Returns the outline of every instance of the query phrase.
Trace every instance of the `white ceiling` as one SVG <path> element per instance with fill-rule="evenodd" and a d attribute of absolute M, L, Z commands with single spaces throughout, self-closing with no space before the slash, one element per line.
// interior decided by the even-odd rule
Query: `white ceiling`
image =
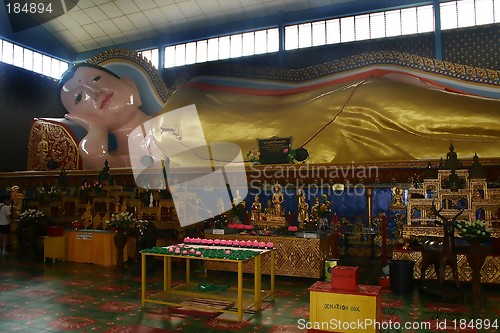
<path fill-rule="evenodd" d="M 42 25 L 72 51 L 77 53 L 154 37 L 209 24 L 218 24 L 241 20 L 247 20 L 275 14 L 279 12 L 290 12 L 348 2 L 355 0 L 79 0 L 76 6 L 65 14 Z"/>

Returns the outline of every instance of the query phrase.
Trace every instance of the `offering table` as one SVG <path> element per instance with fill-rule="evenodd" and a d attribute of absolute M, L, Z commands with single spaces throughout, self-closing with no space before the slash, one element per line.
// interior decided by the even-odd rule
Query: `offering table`
<path fill-rule="evenodd" d="M 275 282 L 274 269 L 275 254 L 273 249 L 247 249 L 245 250 L 253 252 L 240 258 L 216 257 L 206 257 L 199 255 L 191 255 L 176 253 L 170 249 L 179 247 L 186 249 L 198 251 L 206 248 L 206 246 L 177 244 L 171 247 L 155 248 L 141 251 L 142 265 L 142 291 L 141 296 L 143 308 L 147 302 L 174 306 L 187 307 L 219 312 L 236 313 L 238 317 L 238 321 L 242 321 L 244 311 L 249 310 L 260 311 L 262 302 L 266 298 L 274 299 L 274 286 Z M 197 285 L 191 281 L 190 267 L 191 260 L 201 260 L 207 262 L 221 262 L 237 264 L 237 288 L 229 288 L 222 292 L 206 292 L 196 291 Z M 147 256 L 156 256 L 163 257 L 164 267 L 164 291 L 146 298 L 146 271 Z M 172 258 L 184 259 L 186 263 L 186 280 L 184 284 L 172 288 Z M 261 274 L 262 255 L 269 255 L 271 265 L 270 290 L 263 290 Z M 243 288 L 243 263 L 254 261 L 254 289 L 247 289 Z M 210 250 L 233 251 L 240 251 L 244 249 L 224 246 L 210 246 Z M 220 307 L 213 307 L 214 303 Z"/>

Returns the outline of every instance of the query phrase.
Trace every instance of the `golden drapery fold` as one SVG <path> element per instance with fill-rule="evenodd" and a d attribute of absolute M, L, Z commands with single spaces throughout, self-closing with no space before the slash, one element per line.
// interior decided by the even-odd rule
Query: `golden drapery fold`
<path fill-rule="evenodd" d="M 212 142 L 232 142 L 239 145 L 244 154 L 256 145 L 256 138 L 281 137 L 293 136 L 293 148 L 304 147 L 309 151 L 311 163 L 336 163 L 402 161 L 437 159 L 445 156 L 451 142 L 461 158 L 472 158 L 476 152 L 480 158 L 500 157 L 500 100 L 448 92 L 440 87 L 391 76 L 380 76 L 327 85 L 295 93 L 266 96 L 234 90 L 187 84 L 179 88 L 169 99 L 164 112 L 192 104 L 196 105 L 207 141 Z"/>

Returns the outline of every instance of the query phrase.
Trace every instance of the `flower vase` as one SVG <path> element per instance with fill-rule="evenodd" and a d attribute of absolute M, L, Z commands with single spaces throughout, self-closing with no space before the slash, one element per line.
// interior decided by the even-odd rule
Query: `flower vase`
<path fill-rule="evenodd" d="M 466 253 L 467 258 L 472 271 L 472 290 L 473 294 L 479 294 L 481 291 L 481 270 L 487 256 L 489 252 L 489 247 L 481 245 L 482 239 L 471 238 L 466 240 L 469 244 L 469 247 Z"/>
<path fill-rule="evenodd" d="M 114 237 L 114 243 L 117 250 L 116 267 L 116 272 L 120 273 L 124 273 L 125 272 L 124 265 L 123 252 L 124 254 L 124 248 L 127 243 L 127 235 L 125 231 L 121 230 L 117 230 L 117 231 Z"/>

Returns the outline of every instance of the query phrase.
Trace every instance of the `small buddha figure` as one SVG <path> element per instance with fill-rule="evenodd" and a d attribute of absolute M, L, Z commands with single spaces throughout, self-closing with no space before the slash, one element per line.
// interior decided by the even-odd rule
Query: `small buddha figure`
<path fill-rule="evenodd" d="M 462 167 L 462 166 L 461 162 L 457 159 L 457 154 L 454 150 L 454 148 L 453 144 L 450 144 L 449 151 L 446 156 L 446 160 L 444 162 L 444 167 L 447 169 L 458 169 Z"/>
<path fill-rule="evenodd" d="M 470 178 L 477 179 L 484 179 L 486 178 L 483 166 L 482 165 L 479 160 L 479 158 L 476 153 L 473 158 L 473 162 L 472 162 L 469 174 L 470 174 Z"/>
<path fill-rule="evenodd" d="M 309 218 L 309 214 L 308 211 L 309 205 L 307 202 L 306 197 L 302 189 L 299 189 L 298 195 L 298 210 L 297 221 L 299 225 L 303 225 L 303 224 L 308 222 Z"/>
<path fill-rule="evenodd" d="M 273 214 L 272 200 L 271 202 L 271 200 L 267 200 L 267 207 L 265 209 L 265 213 L 268 214 Z"/>
<path fill-rule="evenodd" d="M 92 217 L 93 219 L 92 213 L 92 209 L 90 201 L 89 201 L 86 206 L 86 208 L 81 218 L 81 221 L 84 227 L 87 228 L 92 224 Z"/>
<path fill-rule="evenodd" d="M 458 189 L 463 188 L 459 177 L 456 173 L 455 169 L 451 169 L 451 173 L 448 178 L 447 183 L 447 187 L 452 191 L 458 191 Z"/>
<path fill-rule="evenodd" d="M 315 198 L 315 201 L 311 209 L 311 220 L 314 221 L 318 221 L 319 217 L 319 213 L 320 205 L 319 198 L 317 195 Z"/>
<path fill-rule="evenodd" d="M 395 187 L 391 190 L 393 191 L 393 201 L 390 207 L 390 208 L 394 210 L 403 209 L 405 208 L 405 205 L 403 201 L 402 192 L 400 188 L 399 187 Z"/>
<path fill-rule="evenodd" d="M 46 168 L 46 164 L 48 159 L 49 149 L 49 145 L 47 139 L 47 134 L 44 130 L 41 135 L 41 139 L 37 145 L 37 156 L 39 163 L 39 164 L 43 169 L 44 171 Z"/>
<path fill-rule="evenodd" d="M 262 208 L 262 206 L 260 202 L 259 203 L 259 199 L 258 195 L 255 195 L 254 200 L 251 207 L 251 222 L 254 223 L 254 224 L 259 222 L 260 220 L 260 216 Z"/>
<path fill-rule="evenodd" d="M 11 219 L 16 219 L 21 211 L 22 210 L 24 195 L 19 190 L 19 186 L 15 185 L 11 187 L 11 200 L 12 204 L 11 215 Z"/>
<path fill-rule="evenodd" d="M 278 216 L 282 216 L 283 214 L 283 208 L 284 196 L 281 190 L 281 185 L 275 183 L 274 188 L 274 193 L 272 197 L 273 209 L 273 214 Z"/>

